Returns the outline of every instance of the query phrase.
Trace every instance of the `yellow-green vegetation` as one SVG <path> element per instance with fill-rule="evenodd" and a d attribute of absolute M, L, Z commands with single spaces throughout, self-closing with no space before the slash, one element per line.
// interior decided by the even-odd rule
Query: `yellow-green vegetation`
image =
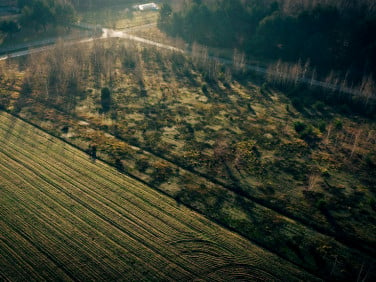
<path fill-rule="evenodd" d="M 256 246 L 234 233 L 230 232 L 205 218 L 135 180 L 118 172 L 113 168 L 98 160 L 91 160 L 87 154 L 6 113 L 0 112 L 0 172 L 1 238 L 0 242 L 1 262 L 0 272 L 2 279 L 13 281 L 20 280 L 82 280 L 98 280 L 102 281 L 125 280 L 141 281 L 160 280 L 184 281 L 201 279 L 213 281 L 230 281 L 234 279 L 308 281 L 317 279 Z"/>
<path fill-rule="evenodd" d="M 129 5 L 124 5 L 122 6 L 117 6 L 95 10 L 90 10 L 81 13 L 81 20 L 86 23 L 94 24 L 98 24 L 107 27 L 120 29 L 130 28 L 150 24 L 154 24 L 156 25 L 159 13 L 156 11 L 139 11 L 135 10 Z"/>
<path fill-rule="evenodd" d="M 98 156 L 115 165 L 118 169 L 141 179 L 154 187 L 287 259 L 325 278 L 336 279 L 356 279 L 360 277 L 374 277 L 372 270 L 375 241 L 375 177 L 375 124 L 373 120 L 344 114 L 325 103 L 297 103 L 288 96 L 272 88 L 253 73 L 245 73 L 239 65 L 223 65 L 217 60 L 210 59 L 204 47 L 194 46 L 191 59 L 182 54 L 134 45 L 126 41 L 109 39 L 88 45 L 68 46 L 58 45 L 55 51 L 32 56 L 26 61 L 20 62 L 20 71 L 14 60 L 14 72 L 10 71 L 13 64 L 9 62 L 2 78 L 2 87 L 12 92 L 3 103 L 4 107 L 84 150 L 95 147 Z M 111 95 L 111 105 L 104 108 L 100 97 L 103 88 L 109 88 Z"/>

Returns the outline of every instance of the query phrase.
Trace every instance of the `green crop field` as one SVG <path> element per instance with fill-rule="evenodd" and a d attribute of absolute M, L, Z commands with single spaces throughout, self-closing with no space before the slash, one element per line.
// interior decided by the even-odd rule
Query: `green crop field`
<path fill-rule="evenodd" d="M 99 160 L 91 160 L 87 154 L 4 112 L 0 112 L 0 231 L 0 279 L 7 281 L 78 280 L 82 281 L 127 280 L 139 281 L 146 280 L 192 280 L 231 281 L 235 279 L 252 280 L 302 280 L 307 281 L 316 279 L 293 265 L 258 247 L 241 237 L 225 229 L 183 206 L 166 196 L 121 173 Z"/>

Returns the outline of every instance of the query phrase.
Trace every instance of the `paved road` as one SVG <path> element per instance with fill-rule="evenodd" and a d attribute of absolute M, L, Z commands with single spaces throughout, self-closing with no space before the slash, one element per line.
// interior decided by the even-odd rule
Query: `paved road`
<path fill-rule="evenodd" d="M 12 58 L 20 57 L 36 53 L 38 53 L 49 50 L 54 48 L 54 45 L 51 45 L 57 42 L 58 38 L 55 38 L 52 43 L 49 43 L 41 47 L 30 47 L 32 48 L 25 47 L 21 49 L 25 49 L 27 50 L 15 51 L 11 51 L 4 55 L 0 55 L 0 61 L 6 60 Z M 72 45 L 73 44 L 89 42 L 94 40 L 94 38 L 86 38 L 75 41 L 66 42 L 66 44 Z"/>
<path fill-rule="evenodd" d="M 125 30 L 125 31 L 103 28 L 103 33 L 101 38 L 121 38 L 130 40 L 148 45 L 151 45 L 160 48 L 171 50 L 171 51 L 184 52 L 184 50 L 168 45 L 149 40 L 137 36 L 131 35 Z"/>
<path fill-rule="evenodd" d="M 99 36 L 94 36 L 77 39 L 64 38 L 66 44 L 72 45 L 73 44 L 85 43 L 100 39 L 117 38 L 121 38 L 130 40 L 148 45 L 151 45 L 160 48 L 171 50 L 171 51 L 184 52 L 184 50 L 175 47 L 160 43 L 145 39 L 137 36 L 131 35 L 126 31 L 137 29 L 145 28 L 155 25 L 153 24 L 147 24 L 140 26 L 134 27 L 124 30 L 117 30 L 105 28 L 102 28 Z M 0 55 L 0 60 L 6 60 L 10 58 L 14 58 L 28 55 L 45 51 L 54 48 L 53 44 L 56 43 L 59 38 L 56 37 L 38 41 L 32 43 L 20 45 L 8 49 L 5 51 L 2 52 L 7 54 Z M 90 28 L 93 30 L 98 29 L 98 26 L 82 24 L 81 23 L 80 27 L 89 29 Z"/>

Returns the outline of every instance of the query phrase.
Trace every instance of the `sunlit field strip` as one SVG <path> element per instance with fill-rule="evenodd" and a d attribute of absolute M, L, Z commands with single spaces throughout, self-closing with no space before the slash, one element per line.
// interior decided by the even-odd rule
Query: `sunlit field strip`
<path fill-rule="evenodd" d="M 16 197 L 13 199 L 16 204 L 17 210 L 13 211 L 14 213 L 21 212 L 27 216 L 29 220 L 33 220 L 30 225 L 26 219 L 20 218 L 13 219 L 7 222 L 18 234 L 22 234 L 26 237 L 29 237 L 36 247 L 40 249 L 50 257 L 54 257 L 53 262 L 59 262 L 59 267 L 70 273 L 70 277 L 74 277 L 80 280 L 87 278 L 88 276 L 102 278 L 103 280 L 102 273 L 112 273 L 116 272 L 108 265 L 101 265 L 96 257 L 87 252 L 83 246 L 83 244 L 78 244 L 75 239 L 69 237 L 69 235 L 64 233 L 63 227 L 59 228 L 59 224 L 52 223 L 48 223 L 55 218 L 44 219 L 49 214 L 36 215 L 37 211 L 33 208 L 28 207 L 32 205 L 21 204 L 21 199 Z M 83 262 L 89 258 L 95 266 L 88 269 Z M 5 200 L 11 200 L 8 196 Z"/>
<path fill-rule="evenodd" d="M 216 251 L 218 251 L 219 247 L 221 250 L 223 248 L 220 248 L 220 246 L 218 245 L 216 245 Z M 173 236 L 172 232 L 170 237 L 174 237 Z M 146 228 L 145 230 L 142 230 L 146 232 L 147 232 Z M 155 237 L 156 240 L 159 240 L 157 239 L 159 238 Z M 136 228 L 137 228 L 137 226 L 133 227 Z"/>
<path fill-rule="evenodd" d="M 0 154 L 1 172 L 0 177 L 7 186 L 1 189 L 1 193 L 7 195 L 1 199 L 2 206 L 11 205 L 6 209 L 13 212 L 4 213 L 4 220 L 14 225 L 14 229 L 29 236 L 34 244 L 60 259 L 54 248 L 40 245 L 42 237 L 56 248 L 71 247 L 64 251 L 68 258 L 74 256 L 75 252 L 71 252 L 70 248 L 78 248 L 80 253 L 75 256 L 88 259 L 77 267 L 66 261 L 63 255 L 61 265 L 72 275 L 83 278 L 132 277 L 138 280 L 146 279 L 159 280 L 194 279 L 198 276 L 210 280 L 227 280 L 233 277 L 248 277 L 253 272 L 259 279 L 274 280 L 291 276 L 291 280 L 314 279 L 289 264 L 253 245 L 239 236 L 227 231 L 184 207 L 176 205 L 175 201 L 123 175 L 98 160 L 92 164 L 86 154 L 35 128 L 4 113 L 0 115 Z M 104 265 L 89 274 L 75 273 L 95 267 L 97 263 L 94 256 Z M 130 250 L 131 255 L 138 258 L 137 263 L 125 259 L 121 256 L 126 250 Z M 139 266 L 132 275 L 128 270 L 127 263 Z M 19 217 L 21 211 L 27 216 Z"/>

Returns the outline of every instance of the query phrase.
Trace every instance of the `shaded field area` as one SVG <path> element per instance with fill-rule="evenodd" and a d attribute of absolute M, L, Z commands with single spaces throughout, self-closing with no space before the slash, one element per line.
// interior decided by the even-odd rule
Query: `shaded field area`
<path fill-rule="evenodd" d="M 200 279 L 229 281 L 235 279 L 258 280 L 300 280 L 309 281 L 317 279 L 292 265 L 181 205 L 177 204 L 174 200 L 122 174 L 99 160 L 91 160 L 87 154 L 4 112 L 0 112 L 0 204 L 1 208 L 0 275 L 5 280 L 102 280 L 128 279 L 140 281 L 147 280 L 191 280 Z"/>

